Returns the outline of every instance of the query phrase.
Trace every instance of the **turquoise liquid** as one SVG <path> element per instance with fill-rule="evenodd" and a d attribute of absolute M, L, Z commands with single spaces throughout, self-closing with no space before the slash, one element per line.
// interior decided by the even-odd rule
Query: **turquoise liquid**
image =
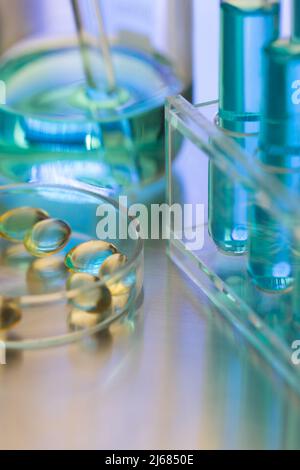
<path fill-rule="evenodd" d="M 300 43 L 286 40 L 278 40 L 268 46 L 265 50 L 264 56 L 265 64 L 265 80 L 263 94 L 263 103 L 260 142 L 260 150 L 258 155 L 262 172 L 266 177 L 270 174 L 289 190 L 290 198 L 299 198 L 300 176 L 300 90 L 300 81 L 297 85 L 300 75 Z M 285 227 L 264 209 L 255 205 L 250 214 L 249 261 L 249 270 L 256 284 L 262 289 L 273 292 L 289 289 L 292 285 L 294 276 L 295 263 L 292 232 L 293 220 L 290 227 Z"/>
<path fill-rule="evenodd" d="M 275 3 L 258 8 L 256 2 L 242 0 L 238 3 L 223 2 L 221 6 L 221 66 L 219 119 L 220 127 L 230 132 L 230 136 L 251 155 L 257 146 L 257 141 L 252 134 L 256 133 L 259 127 L 261 90 L 262 84 L 262 49 L 265 44 L 278 36 L 279 5 Z M 229 254 L 242 254 L 246 252 L 248 235 L 247 217 L 248 196 L 241 184 L 234 182 L 211 162 L 209 170 L 209 231 L 217 246 Z M 256 4 L 252 9 L 251 5 Z"/>
<path fill-rule="evenodd" d="M 46 44 L 11 57 L 0 63 L 0 76 L 6 87 L 6 105 L 0 106 L 0 173 L 9 180 L 26 181 L 54 181 L 73 178 L 105 187 L 126 188 L 138 187 L 156 179 L 164 172 L 164 104 L 166 96 L 183 92 L 183 85 L 168 62 L 164 58 L 119 46 L 112 47 L 112 52 L 118 87 L 114 93 L 107 94 L 103 62 L 97 58 L 98 91 L 87 90 L 79 47 L 67 45 L 56 48 Z M 90 49 L 91 60 L 99 51 Z"/>

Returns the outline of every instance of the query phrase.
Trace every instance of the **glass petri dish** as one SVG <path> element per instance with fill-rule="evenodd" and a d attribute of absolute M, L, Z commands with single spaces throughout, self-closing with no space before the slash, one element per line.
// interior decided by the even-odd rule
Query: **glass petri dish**
<path fill-rule="evenodd" d="M 72 229 L 71 237 L 65 247 L 58 253 L 50 257 L 37 259 L 55 261 L 56 269 L 47 271 L 41 276 L 35 269 L 37 258 L 32 257 L 25 249 L 22 242 L 12 242 L 0 237 L 0 307 L 7 306 L 20 317 L 18 322 L 6 331 L 0 330 L 0 339 L 7 349 L 37 349 L 60 345 L 76 341 L 105 329 L 124 314 L 133 312 L 137 301 L 142 291 L 144 250 L 143 242 L 139 235 L 138 223 L 127 216 L 127 212 L 122 210 L 107 191 L 82 184 L 67 185 L 33 184 L 19 184 L 0 187 L 0 215 L 17 208 L 37 208 L 47 212 L 53 218 L 65 221 Z M 104 314 L 97 316 L 78 307 L 78 298 L 90 298 L 90 288 L 86 286 L 67 289 L 66 284 L 71 272 L 65 267 L 65 258 L 71 249 L 83 243 L 99 239 L 99 213 L 109 214 L 112 231 L 106 241 L 113 244 L 120 253 L 126 255 L 127 261 L 111 274 L 105 275 L 102 279 L 95 282 L 95 288 L 111 290 L 111 301 Z M 131 237 L 122 240 L 117 237 L 121 226 L 130 230 Z M 77 320 L 73 322 L 75 312 Z"/>

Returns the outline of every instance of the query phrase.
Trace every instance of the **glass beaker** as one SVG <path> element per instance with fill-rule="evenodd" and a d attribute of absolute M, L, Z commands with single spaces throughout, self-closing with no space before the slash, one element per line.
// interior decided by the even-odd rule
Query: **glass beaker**
<path fill-rule="evenodd" d="M 0 43 L 0 92 L 0 150 L 2 154 L 0 172 L 5 181 L 48 181 L 63 182 L 74 179 L 104 187 L 111 187 L 120 192 L 138 188 L 156 180 L 164 171 L 164 103 L 166 96 L 190 89 L 189 56 L 191 52 L 188 38 L 176 49 L 180 20 L 182 29 L 189 38 L 190 0 L 185 3 L 185 9 L 176 1 L 165 2 L 165 15 L 159 20 L 157 15 L 160 10 L 155 2 L 123 1 L 102 2 L 104 22 L 110 37 L 110 48 L 117 87 L 114 93 L 107 96 L 105 92 L 105 64 L 97 42 L 97 22 L 93 13 L 96 2 L 79 0 L 82 7 L 89 59 L 100 94 L 91 93 L 87 84 L 84 63 L 76 32 L 71 0 L 14 0 L 8 5 L 4 0 L 0 0 L 0 19 L 3 26 Z M 134 29 L 134 24 L 141 26 L 140 18 L 144 19 L 143 32 Z M 148 34 L 155 32 L 156 42 L 157 52 Z M 180 51 L 179 58 L 173 51 Z M 159 36 L 157 28 L 161 29 Z"/>

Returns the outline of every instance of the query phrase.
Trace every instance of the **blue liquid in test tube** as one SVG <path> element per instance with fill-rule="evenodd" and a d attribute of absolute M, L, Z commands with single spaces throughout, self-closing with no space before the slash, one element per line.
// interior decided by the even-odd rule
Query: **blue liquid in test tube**
<path fill-rule="evenodd" d="M 271 174 L 277 178 L 290 192 L 290 198 L 298 197 L 300 185 L 300 38 L 300 30 L 298 26 L 300 18 L 299 0 L 296 0 L 294 12 L 298 14 L 294 19 L 294 26 L 291 38 L 277 40 L 266 47 L 264 53 L 264 83 L 262 99 L 262 115 L 259 158 L 262 170 L 266 175 Z M 295 275 L 295 255 L 293 247 L 292 227 L 284 226 L 264 209 L 254 205 L 250 218 L 249 257 L 249 271 L 258 287 L 264 290 L 272 292 L 285 291 L 292 287 Z"/>

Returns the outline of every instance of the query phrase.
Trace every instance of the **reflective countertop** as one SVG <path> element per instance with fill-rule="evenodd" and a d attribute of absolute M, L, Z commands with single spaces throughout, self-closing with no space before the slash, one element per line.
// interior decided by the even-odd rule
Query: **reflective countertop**
<path fill-rule="evenodd" d="M 299 448 L 300 410 L 299 401 L 295 396 L 243 341 L 240 335 L 234 333 L 197 289 L 178 270 L 166 257 L 164 242 L 153 242 L 146 244 L 146 259 L 144 299 L 135 317 L 112 326 L 109 333 L 100 335 L 97 339 L 54 349 L 9 355 L 7 366 L 0 366 L 0 400 L 1 406 L 0 449 L 144 449 L 285 448 Z"/>

